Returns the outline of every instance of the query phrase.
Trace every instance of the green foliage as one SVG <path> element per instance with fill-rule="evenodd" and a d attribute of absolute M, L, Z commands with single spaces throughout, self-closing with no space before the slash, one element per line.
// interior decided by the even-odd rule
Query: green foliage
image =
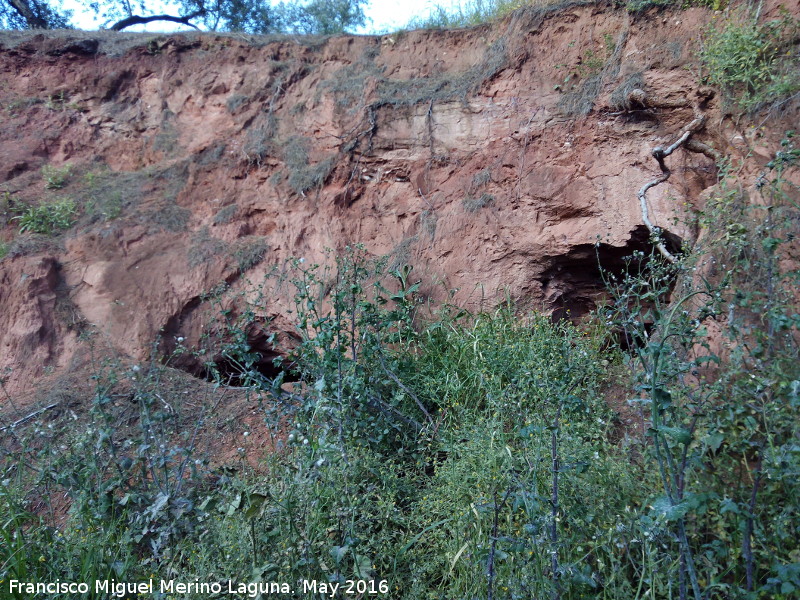
<path fill-rule="evenodd" d="M 640 534 L 627 504 L 644 498 L 650 480 L 607 440 L 613 416 L 599 394 L 602 341 L 565 324 L 555 325 L 542 315 L 521 319 L 509 308 L 474 316 L 445 306 L 425 323 L 419 320 L 418 285 L 407 266 L 387 271 L 386 260 L 371 261 L 356 247 L 338 259 L 333 273 L 296 261 L 296 312 L 302 341 L 288 360 L 306 391 L 291 408 L 286 450 L 270 458 L 269 477 L 230 489 L 223 517 L 207 534 L 214 540 L 201 552 L 184 555 L 185 576 L 235 571 L 270 580 L 314 579 L 337 582 L 356 577 L 388 582 L 395 597 L 420 598 L 485 596 L 489 564 L 494 573 L 487 584 L 508 594 L 583 596 L 625 566 L 617 546 L 633 543 L 656 553 L 657 538 L 651 543 L 631 540 Z M 237 345 L 243 378 L 261 390 L 278 389 L 281 378 L 271 383 L 252 371 L 254 358 L 243 337 Z M 635 588 L 634 584 L 620 584 L 615 597 L 627 598 Z M 660 579 L 658 564 L 640 576 Z M 558 510 L 552 510 L 555 478 Z M 559 557 L 554 571 L 552 553 Z"/>
<path fill-rule="evenodd" d="M 9 249 L 8 244 L 4 242 L 0 242 L 0 260 L 2 260 L 8 253 Z"/>
<path fill-rule="evenodd" d="M 797 186 L 792 182 L 800 154 L 787 139 L 758 184 L 762 200 L 752 202 L 738 189 L 727 189 L 709 201 L 699 223 L 708 229 L 702 250 L 677 266 L 659 264 L 652 258 L 648 266 L 631 272 L 616 287 L 615 320 L 635 355 L 637 402 L 650 422 L 648 450 L 661 480 L 662 494 L 652 505 L 674 538 L 670 553 L 679 560 L 684 592 L 698 599 L 718 592 L 726 597 L 772 597 L 775 593 L 791 595 L 798 583 L 795 567 L 800 549 L 797 525 L 800 497 L 795 475 L 800 467 L 800 456 L 796 451 L 796 428 L 800 418 L 800 350 L 796 343 L 800 322 L 796 309 L 797 268 L 782 260 L 796 239 L 800 205 Z"/>
<path fill-rule="evenodd" d="M 105 163 L 87 168 L 83 174 L 80 187 L 73 185 L 70 190 L 76 199 L 83 208 L 84 220 L 88 225 L 117 219 L 134 207 L 141 204 L 141 200 L 147 193 L 145 187 L 148 181 L 155 177 L 164 180 L 171 176 L 168 171 L 160 172 L 147 168 L 138 171 L 124 172 L 112 171 Z"/>
<path fill-rule="evenodd" d="M 281 2 L 277 8 L 283 23 L 282 30 L 293 33 L 325 35 L 337 34 L 364 25 L 366 21 L 364 10 L 367 0 L 309 0 L 304 4 L 293 2 Z"/>
<path fill-rule="evenodd" d="M 43 103 L 42 99 L 34 97 L 19 97 L 7 102 L 4 108 L 10 115 L 14 115 L 20 111 L 25 110 L 35 105 Z"/>
<path fill-rule="evenodd" d="M 11 579 L 33 582 L 53 582 L 57 581 L 88 582 L 101 581 L 130 576 L 136 560 L 125 541 L 124 524 L 116 520 L 103 527 L 98 526 L 98 522 L 92 519 L 85 521 L 76 519 L 60 530 L 47 525 L 42 517 L 35 514 L 25 507 L 31 503 L 18 494 L 20 488 L 16 480 L 6 479 L 0 491 L 0 541 L 0 583 L 6 597 L 24 600 L 31 595 L 17 591 L 9 594 L 6 583 Z"/>
<path fill-rule="evenodd" d="M 0 522 L 4 544 L 0 544 L 0 578 L 6 594 L 8 579 L 45 582 L 66 581 L 89 582 L 91 591 L 86 597 L 95 599 L 94 580 L 145 580 L 169 560 L 179 542 L 202 527 L 210 507 L 204 461 L 196 446 L 197 434 L 209 412 L 194 408 L 187 428 L 186 408 L 164 399 L 171 384 L 167 377 L 168 367 L 156 361 L 127 368 L 113 359 L 95 365 L 94 387 L 89 414 L 57 427 L 57 418 L 46 425 L 38 421 L 30 428 L 13 425 L 2 430 L 4 454 L 0 463 L 3 484 L 0 488 Z M 64 525 L 54 529 L 52 502 L 58 497 L 69 497 L 69 514 Z M 31 489 L 46 490 L 34 505 L 26 491 Z M 179 344 L 176 350 L 165 362 L 176 359 L 187 350 Z M 17 467 L 26 464 L 39 466 L 28 471 Z M 205 399 L 197 396 L 192 399 L 202 404 Z"/>
<path fill-rule="evenodd" d="M 26 0 L 16 3 L 4 1 L 0 3 L 0 29 L 43 29 L 68 28 L 72 15 L 72 10 L 63 10 L 61 6 L 52 4 L 42 0 Z"/>
<path fill-rule="evenodd" d="M 728 101 L 736 104 L 745 111 L 754 111 L 770 103 L 778 101 L 800 90 L 800 63 L 796 39 L 800 21 L 785 11 L 779 19 L 761 24 L 744 12 L 739 12 L 721 25 L 710 26 L 704 37 L 704 44 L 700 55 L 707 81 L 721 88 Z"/>
<path fill-rule="evenodd" d="M 14 212 L 18 214 L 11 219 L 19 221 L 19 232 L 24 233 L 28 232 L 49 235 L 70 227 L 74 223 L 77 208 L 73 200 L 66 198 L 43 203 L 39 205 L 22 205 L 15 207 Z"/>
<path fill-rule="evenodd" d="M 357 28 L 365 24 L 366 20 L 363 8 L 368 0 L 286 0 L 276 3 L 260 2 L 256 0 L 227 0 L 220 2 L 212 2 L 205 0 L 181 0 L 171 7 L 175 14 L 167 14 L 168 18 L 150 17 L 148 13 L 163 14 L 161 7 L 144 3 L 133 5 L 126 1 L 109 0 L 105 2 L 97 2 L 86 5 L 97 18 L 114 30 L 122 30 L 133 25 L 154 21 L 201 25 L 207 30 L 240 31 L 251 33 L 292 33 L 330 35 Z M 50 29 L 71 27 L 73 11 L 65 11 L 55 2 L 49 3 L 43 0 L 2 0 L 0 4 L 0 26 L 6 29 Z"/>
<path fill-rule="evenodd" d="M 796 312 L 797 268 L 788 259 L 799 238 L 800 194 L 796 184 L 800 153 L 789 135 L 758 181 L 759 199 L 750 202 L 742 190 L 724 186 L 708 200 L 698 225 L 706 230 L 696 251 L 675 266 L 640 253 L 630 258 L 627 273 L 608 279 L 613 301 L 582 327 L 506 306 L 476 315 L 447 304 L 435 307 L 424 305 L 411 267 L 373 258 L 361 246 L 332 258 L 328 270 L 296 260 L 288 271 L 267 281 L 237 315 L 220 291 L 207 298 L 219 310 L 210 337 L 193 358 L 205 362 L 209 393 L 237 384 L 263 417 L 263 432 L 276 443 L 258 476 L 240 466 L 210 474 L 195 446 L 196 435 L 218 405 L 206 402 L 188 429 L 180 417 L 182 396 L 164 385 L 169 362 L 188 358 L 180 337 L 176 352 L 133 369 L 111 361 L 97 365 L 89 421 L 61 433 L 43 427 L 39 420 L 2 430 L 7 454 L 0 458 L 0 579 L 135 580 L 149 574 L 182 581 L 373 581 L 392 598 L 792 598 L 800 588 L 800 317 Z M 272 297 L 267 282 L 294 287 L 297 343 L 274 363 L 278 375 L 265 376 L 267 358 L 255 349 L 276 344 L 276 335 L 266 333 L 264 301 Z M 66 491 L 73 502 L 64 527 L 47 527 L 25 493 L 32 488 Z M 613 377 L 630 373 L 640 429 L 622 426 L 604 398 L 605 386 L 628 383 Z M 479 173 L 469 188 L 483 189 L 492 173 Z M 616 333 L 628 351 L 610 349 Z"/>
<path fill-rule="evenodd" d="M 62 189 L 66 184 L 71 174 L 72 170 L 71 165 L 65 165 L 60 168 L 49 165 L 45 165 L 42 169 L 42 176 L 45 181 L 45 187 L 49 190 L 55 190 Z"/>

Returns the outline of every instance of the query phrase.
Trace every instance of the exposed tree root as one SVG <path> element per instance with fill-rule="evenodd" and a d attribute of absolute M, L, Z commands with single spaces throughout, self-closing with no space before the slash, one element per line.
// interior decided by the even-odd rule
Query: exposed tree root
<path fill-rule="evenodd" d="M 650 220 L 647 206 L 646 197 L 648 190 L 668 180 L 671 173 L 664 160 L 681 146 L 692 152 L 701 153 L 717 162 L 721 157 L 720 153 L 709 146 L 699 141 L 691 139 L 691 136 L 704 128 L 706 119 L 701 110 L 701 105 L 712 96 L 706 88 L 698 91 L 698 100 L 693 103 L 695 118 L 686 126 L 678 139 L 672 144 L 666 148 L 659 146 L 652 149 L 651 153 L 658 163 L 662 172 L 660 176 L 644 185 L 637 194 L 640 203 L 642 219 L 649 231 L 657 249 L 666 260 L 673 264 L 677 262 L 676 258 L 666 247 L 661 239 L 661 229 L 653 224 Z"/>

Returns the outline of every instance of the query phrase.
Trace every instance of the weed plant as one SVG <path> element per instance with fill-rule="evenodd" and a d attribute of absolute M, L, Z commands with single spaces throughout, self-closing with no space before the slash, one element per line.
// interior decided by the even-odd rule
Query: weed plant
<path fill-rule="evenodd" d="M 301 581 L 337 583 L 361 579 L 393 598 L 447 598 L 790 599 L 800 591 L 798 415 L 800 398 L 796 267 L 788 259 L 796 246 L 799 203 L 795 172 L 800 155 L 789 136 L 759 180 L 757 202 L 725 184 L 699 217 L 705 231 L 697 248 L 676 265 L 660 264 L 657 257 L 634 256 L 626 273 L 610 279 L 611 300 L 592 323 L 580 326 L 536 314 L 519 314 L 511 302 L 492 312 L 472 314 L 451 305 L 425 306 L 412 268 L 371 258 L 362 247 L 350 248 L 324 269 L 297 260 L 274 284 L 294 286 L 297 343 L 277 365 L 281 373 L 273 379 L 259 369 L 264 357 L 253 349 L 254 331 L 265 328 L 257 296 L 236 316 L 217 293 L 220 317 L 215 325 L 229 341 L 197 356 L 207 361 L 210 390 L 236 384 L 261 401 L 265 436 L 281 431 L 282 446 L 265 458 L 261 475 L 232 469 L 209 474 L 194 442 L 214 404 L 188 427 L 176 418 L 174 399 L 163 394 L 166 365 L 154 360 L 135 371 L 112 362 L 97 364 L 90 422 L 67 433 L 49 431 L 38 417 L 5 427 L 2 461 L 0 579 L 146 579 L 149 575 L 185 581 L 288 582 L 295 598 L 310 597 Z M 631 404 L 639 413 L 641 429 L 624 430 L 604 398 L 605 386 L 627 384 L 610 375 L 631 372 Z M 73 504 L 66 525 L 54 529 L 34 501 L 33 490 L 46 497 L 66 491 Z M 286 378 L 296 380 L 292 392 L 284 391 Z M 615 335 L 628 351 L 614 350 Z"/>
<path fill-rule="evenodd" d="M 721 194 L 710 200 L 699 219 L 706 232 L 696 253 L 676 267 L 651 262 L 642 270 L 629 272 L 615 289 L 615 321 L 633 350 L 638 400 L 649 427 L 651 461 L 660 476 L 662 495 L 653 501 L 654 514 L 668 530 L 673 555 L 677 556 L 678 594 L 680 598 L 790 598 L 800 590 L 797 517 L 800 505 L 796 480 L 800 457 L 796 452 L 800 381 L 800 351 L 797 340 L 800 318 L 796 312 L 798 269 L 786 260 L 796 246 L 799 200 L 797 185 L 791 181 L 800 155 L 788 137 L 759 180 L 757 201 L 746 198 L 742 190 L 723 185 Z"/>
<path fill-rule="evenodd" d="M 785 11 L 781 14 L 780 18 L 766 23 L 759 23 L 756 16 L 744 11 L 739 11 L 720 24 L 710 26 L 704 37 L 704 45 L 700 54 L 707 81 L 712 84 L 720 87 L 729 103 L 734 103 L 744 111 L 750 112 L 784 99 L 800 91 L 800 57 L 797 46 L 797 36 L 800 23 L 796 17 Z"/>
<path fill-rule="evenodd" d="M 74 223 L 77 209 L 74 201 L 68 198 L 64 198 L 48 202 L 37 205 L 23 205 L 15 206 L 14 211 L 16 215 L 11 220 L 19 221 L 19 234 L 28 232 L 49 235 L 53 234 L 60 230 L 67 229 Z"/>
<path fill-rule="evenodd" d="M 470 1 L 457 3 L 453 6 L 447 8 L 441 5 L 435 5 L 428 16 L 413 18 L 405 28 L 409 29 L 449 29 L 473 26 L 499 19 L 517 9 L 531 3 L 525 0 L 468 0 Z"/>
<path fill-rule="evenodd" d="M 42 169 L 42 176 L 45 181 L 45 187 L 49 190 L 55 190 L 62 189 L 67 183 L 72 172 L 72 167 L 69 165 L 65 165 L 60 168 L 49 165 L 45 165 Z"/>
<path fill-rule="evenodd" d="M 308 191 L 322 186 L 335 166 L 335 157 L 331 156 L 316 163 L 311 164 L 309 154 L 309 139 L 299 136 L 293 136 L 285 140 L 283 154 L 284 160 L 288 170 L 288 184 L 297 194 L 304 195 Z"/>

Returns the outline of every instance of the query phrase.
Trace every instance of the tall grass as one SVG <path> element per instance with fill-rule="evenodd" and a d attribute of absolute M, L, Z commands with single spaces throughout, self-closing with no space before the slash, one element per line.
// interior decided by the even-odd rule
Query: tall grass
<path fill-rule="evenodd" d="M 435 5 L 427 15 L 414 18 L 406 25 L 405 29 L 448 29 L 472 26 L 499 19 L 522 6 L 539 3 L 547 3 L 547 0 L 534 0 L 533 2 L 525 0 L 467 0 L 456 3 L 452 6 L 447 7 L 440 5 Z"/>

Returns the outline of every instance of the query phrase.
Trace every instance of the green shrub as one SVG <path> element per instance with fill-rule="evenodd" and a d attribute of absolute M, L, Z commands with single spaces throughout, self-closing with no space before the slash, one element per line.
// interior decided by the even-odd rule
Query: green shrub
<path fill-rule="evenodd" d="M 778 101 L 800 89 L 800 63 L 796 46 L 796 38 L 800 22 L 785 11 L 780 19 L 760 24 L 744 12 L 739 12 L 721 26 L 710 26 L 704 37 L 704 44 L 700 55 L 707 81 L 721 88 L 727 100 L 736 104 L 745 111 L 754 111 L 771 102 Z"/>
<path fill-rule="evenodd" d="M 185 556 L 186 576 L 255 568 L 257 576 L 272 580 L 372 578 L 388 582 L 397 598 L 484 597 L 489 587 L 504 595 L 580 597 L 627 566 L 618 549 L 625 543 L 657 554 L 658 542 L 640 542 L 640 525 L 629 507 L 641 505 L 654 482 L 607 440 L 614 416 L 599 395 L 602 341 L 566 323 L 556 324 L 543 315 L 521 318 L 507 307 L 490 314 L 471 315 L 445 307 L 426 323 L 418 319 L 417 289 L 409 267 L 387 271 L 385 261 L 367 261 L 362 250 L 354 249 L 338 260 L 335 272 L 326 274 L 297 262 L 296 307 L 302 340 L 290 359 L 307 392 L 291 409 L 286 450 L 270 459 L 269 478 L 252 480 L 231 491 L 223 522 L 213 526 L 205 551 Z M 636 591 L 635 570 L 629 569 L 632 583 L 620 582 L 609 597 L 630 598 Z M 658 563 L 638 575 L 667 586 Z M 240 363 L 246 376 L 253 358 L 244 345 Z M 268 385 L 256 375 L 252 384 L 263 390 L 279 386 L 280 379 Z M 490 563 L 495 573 L 486 581 Z"/>
<path fill-rule="evenodd" d="M 72 167 L 69 165 L 65 165 L 60 168 L 49 165 L 45 165 L 42 169 L 42 175 L 45 181 L 45 188 L 51 190 L 57 190 L 63 188 L 66 184 L 72 172 Z"/>
<path fill-rule="evenodd" d="M 140 171 L 124 172 L 112 171 L 107 165 L 97 164 L 92 166 L 84 172 L 82 179 L 82 187 L 71 190 L 75 198 L 82 207 L 84 222 L 90 225 L 119 218 L 132 207 L 141 204 L 141 199 L 146 195 L 145 184 L 153 178 L 160 174 L 149 167 Z"/>
<path fill-rule="evenodd" d="M 16 220 L 20 223 L 19 233 L 29 232 L 49 235 L 59 230 L 67 229 L 74 223 L 77 210 L 74 200 L 66 198 L 41 204 L 37 206 L 29 205 L 15 208 L 16 216 L 11 219 Z"/>
<path fill-rule="evenodd" d="M 699 599 L 719 592 L 725 597 L 791 597 L 800 587 L 800 574 L 797 569 L 800 492 L 795 475 L 800 467 L 800 454 L 796 450 L 796 425 L 800 416 L 800 355 L 796 340 L 800 328 L 796 292 L 800 271 L 782 258 L 792 251 L 800 218 L 800 202 L 794 182 L 800 155 L 788 137 L 758 183 L 759 199 L 748 199 L 741 189 L 723 184 L 719 193 L 708 200 L 699 222 L 706 230 L 701 247 L 677 265 L 660 265 L 655 257 L 643 268 L 642 262 L 614 287 L 616 321 L 632 353 L 637 399 L 649 421 L 649 458 L 661 481 L 661 493 L 652 501 L 653 511 L 673 540 L 665 554 L 678 564 L 677 571 L 685 586 L 683 594 Z"/>
<path fill-rule="evenodd" d="M 741 189 L 721 187 L 699 217 L 704 243 L 675 266 L 640 253 L 630 258 L 628 272 L 608 280 L 613 298 L 592 323 L 580 326 L 505 305 L 492 312 L 472 314 L 451 305 L 424 306 L 412 268 L 370 257 L 362 247 L 348 248 L 325 269 L 298 260 L 274 284 L 294 286 L 295 346 L 274 363 L 276 377 L 265 375 L 263 351 L 278 337 L 265 331 L 266 288 L 249 295 L 242 314 L 221 308 L 212 327 L 225 335 L 205 353 L 210 392 L 237 384 L 264 420 L 260 435 L 276 444 L 257 476 L 240 464 L 210 474 L 196 455 L 195 436 L 217 405 L 192 418 L 189 432 L 178 418 L 185 396 L 170 396 L 164 379 L 170 356 L 133 370 L 110 361 L 97 369 L 89 424 L 70 423 L 69 434 L 59 439 L 37 419 L 1 432 L 7 451 L 0 459 L 0 537 L 0 579 L 145 579 L 151 574 L 177 580 L 285 581 L 366 579 L 390 587 L 387 597 L 414 600 L 450 598 L 693 598 L 792 598 L 800 587 L 800 498 L 797 424 L 800 417 L 800 320 L 796 308 L 797 267 L 785 260 L 796 244 L 800 205 L 795 183 L 800 155 L 789 136 L 758 182 L 759 201 L 749 202 Z M 50 529 L 25 501 L 32 484 L 69 493 L 73 508 L 66 526 Z M 624 383 L 613 374 L 633 377 L 625 392 L 637 414 L 637 427 L 618 421 L 603 395 L 608 386 Z M 294 394 L 284 392 L 287 377 L 298 380 Z M 266 241 L 256 238 L 253 252 L 262 257 Z M 482 173 L 470 187 L 486 186 L 490 179 Z M 230 307 L 219 290 L 208 298 Z M 626 352 L 612 349 L 615 339 L 623 339 Z M 35 445 L 22 444 L 27 425 Z"/>

